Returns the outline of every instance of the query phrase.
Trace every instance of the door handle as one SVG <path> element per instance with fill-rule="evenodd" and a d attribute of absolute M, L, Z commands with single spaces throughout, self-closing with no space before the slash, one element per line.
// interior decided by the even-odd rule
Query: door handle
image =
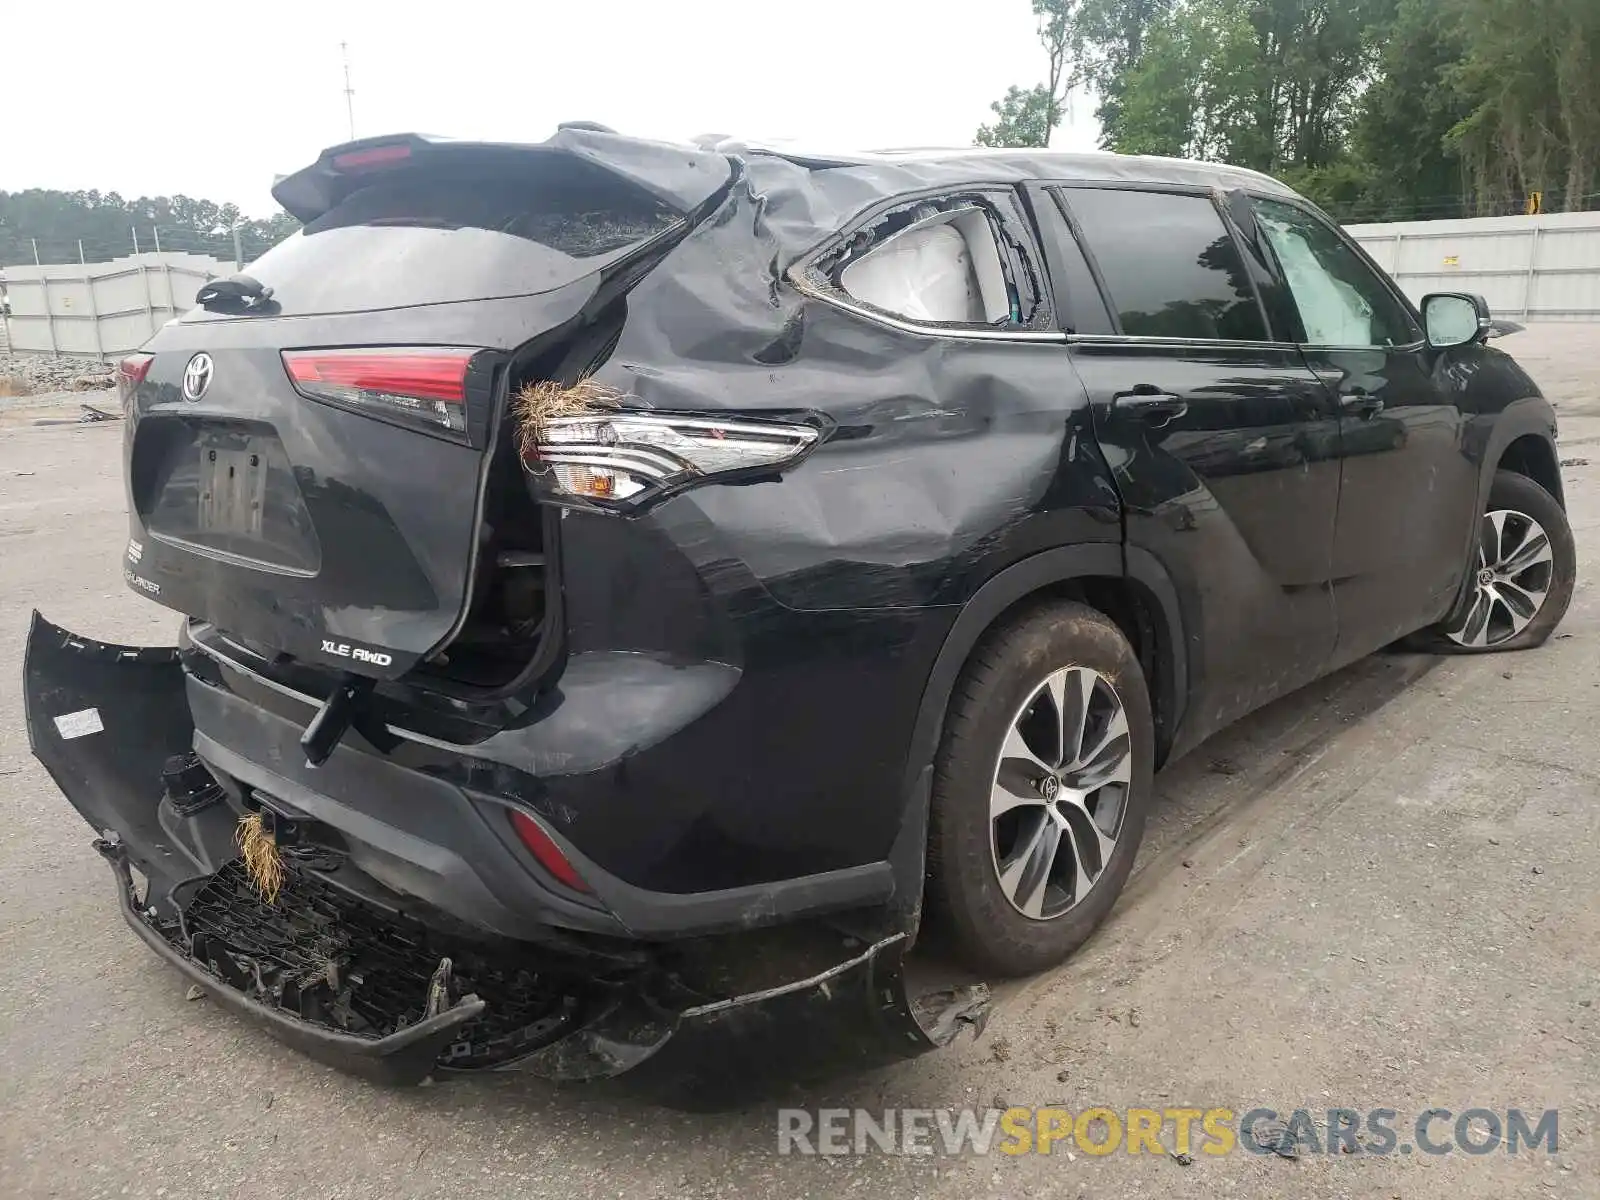
<path fill-rule="evenodd" d="M 1375 415 L 1384 409 L 1384 403 L 1382 399 L 1361 389 L 1356 389 L 1340 395 L 1341 410 L 1351 415 L 1366 419 Z"/>
<path fill-rule="evenodd" d="M 1164 424 L 1185 415 L 1187 411 L 1187 402 L 1177 395 L 1140 387 L 1131 391 L 1114 394 L 1112 406 L 1114 411 L 1142 420 L 1159 420 Z"/>

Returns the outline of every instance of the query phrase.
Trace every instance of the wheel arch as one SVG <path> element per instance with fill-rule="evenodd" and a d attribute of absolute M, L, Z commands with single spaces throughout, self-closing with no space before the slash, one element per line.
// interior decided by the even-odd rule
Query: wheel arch
<path fill-rule="evenodd" d="M 1029 606 L 1053 599 L 1076 600 L 1104 613 L 1118 624 L 1135 648 L 1150 686 L 1157 732 L 1157 765 L 1172 747 L 1188 696 L 1188 667 L 1182 617 L 1175 589 L 1164 568 L 1147 552 L 1115 543 L 1094 543 L 1045 550 L 997 572 L 968 600 L 945 638 L 925 686 L 908 754 L 907 785 L 912 785 L 937 748 L 949 702 L 960 672 L 984 637 Z"/>
<path fill-rule="evenodd" d="M 889 860 L 897 886 L 891 906 L 909 933 L 920 924 L 933 763 L 956 680 L 986 634 L 1029 606 L 1052 599 L 1075 599 L 1098 609 L 1118 623 L 1135 647 L 1149 684 L 1157 733 L 1156 762 L 1158 768 L 1171 751 L 1187 705 L 1189 669 L 1182 611 L 1171 578 L 1153 555 L 1137 548 L 1110 542 L 1061 547 L 1037 553 L 994 574 L 965 604 L 945 639 L 927 679 L 911 738 L 904 779 L 905 813 Z"/>
<path fill-rule="evenodd" d="M 1486 509 L 1495 474 L 1503 468 L 1525 476 L 1542 486 L 1565 509 L 1564 491 L 1556 446 L 1557 420 L 1554 408 L 1542 396 L 1532 396 L 1513 401 L 1495 416 L 1491 425 L 1471 439 L 1480 466 L 1477 504 L 1463 530 L 1461 563 L 1463 572 L 1452 603 L 1439 619 L 1448 621 L 1459 617 L 1470 600 L 1472 571 L 1480 518 Z"/>
<path fill-rule="evenodd" d="M 1563 484 L 1555 445 L 1541 433 L 1528 432 L 1517 435 L 1502 451 L 1494 469 L 1508 471 L 1525 476 L 1540 486 L 1565 509 Z"/>
<path fill-rule="evenodd" d="M 1487 433 L 1479 459 L 1480 465 L 1479 505 L 1474 517 L 1474 531 L 1477 515 L 1483 512 L 1496 470 L 1505 469 L 1527 476 L 1543 487 L 1565 508 L 1564 493 L 1556 448 L 1557 419 L 1553 407 L 1541 396 L 1522 398 L 1506 406 L 1495 418 Z"/>

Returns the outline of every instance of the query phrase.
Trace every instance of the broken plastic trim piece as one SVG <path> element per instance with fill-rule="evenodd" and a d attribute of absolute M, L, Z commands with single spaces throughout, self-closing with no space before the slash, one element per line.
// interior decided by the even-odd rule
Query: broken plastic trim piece
<path fill-rule="evenodd" d="M 126 853 L 120 844 L 99 838 L 94 846 L 106 859 L 116 879 L 119 907 L 126 922 L 150 949 L 202 989 L 219 1005 L 264 1027 L 272 1036 L 311 1057 L 352 1074 L 381 1083 L 402 1085 L 420 1083 L 433 1069 L 439 1057 L 463 1026 L 480 1017 L 487 1006 L 475 996 L 462 998 L 453 1007 L 382 1038 L 368 1039 L 323 1029 L 266 1006 L 229 985 L 177 951 L 135 905 L 134 887 Z"/>
<path fill-rule="evenodd" d="M 300 740 L 300 745 L 311 765 L 318 766 L 327 761 L 355 720 L 360 707 L 374 691 L 376 680 L 353 674 L 346 674 L 332 691 L 306 728 Z"/>
<path fill-rule="evenodd" d="M 982 984 L 936 989 L 908 985 L 905 960 L 916 916 L 880 905 L 859 909 L 860 929 L 829 928 L 833 956 L 786 961 L 755 986 L 686 990 L 669 978 L 637 978 L 619 987 L 606 964 L 575 963 L 559 994 L 585 1000 L 581 1007 L 560 1007 L 528 1024 L 524 1007 L 544 1004 L 549 995 L 471 966 L 474 944 L 452 940 L 417 969 L 384 972 L 385 980 L 405 974 L 404 997 L 416 1006 L 416 1022 L 399 1029 L 380 1023 L 364 1037 L 263 1001 L 250 974 L 236 987 L 185 952 L 194 946 L 178 937 L 184 923 L 229 951 L 230 930 L 252 937 L 268 924 L 247 914 L 230 924 L 207 918 L 195 900 L 242 874 L 236 861 L 218 866 L 191 855 L 156 820 L 164 774 L 186 780 L 182 765 L 196 738 L 186 690 L 205 684 L 186 674 L 178 651 L 105 645 L 56 627 L 35 614 L 25 658 L 24 698 L 31 746 L 69 801 L 100 836 L 97 845 L 112 869 L 124 918 L 151 949 L 230 1010 L 253 1020 L 294 1049 L 343 1070 L 386 1083 L 414 1083 L 435 1069 L 517 1069 L 555 1079 L 597 1079 L 629 1072 L 629 1084 L 680 1095 L 728 1095 L 730 1079 L 755 1088 L 796 1076 L 830 1076 L 886 1065 L 945 1046 L 964 1028 L 980 1028 L 991 1000 Z M 430 1015 L 423 1004 L 441 954 L 452 958 L 451 980 L 470 981 L 476 996 Z M 356 943 L 393 947 L 388 925 L 405 917 L 384 912 L 340 919 Z M 742 935 L 717 950 L 718 961 L 737 967 L 762 957 Z M 455 1047 L 480 1040 L 466 1026 L 477 1019 L 495 1023 L 494 1047 L 464 1055 Z M 280 921 L 304 906 L 287 894 L 271 915 Z M 235 886 L 229 893 L 241 906 L 259 902 Z M 530 961 L 548 963 L 548 951 L 529 945 Z M 228 816 L 226 806 L 209 805 L 200 812 Z M 132 871 L 143 877 L 143 891 L 136 894 Z M 284 806 L 256 791 L 257 803 Z"/>

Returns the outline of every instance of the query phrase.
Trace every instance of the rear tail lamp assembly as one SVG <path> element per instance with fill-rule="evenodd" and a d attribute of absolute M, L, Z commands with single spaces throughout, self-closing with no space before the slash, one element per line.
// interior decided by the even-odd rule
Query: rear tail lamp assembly
<path fill-rule="evenodd" d="M 304 397 L 462 443 L 480 444 L 486 428 L 488 390 L 474 387 L 474 359 L 481 353 L 478 349 L 459 347 L 423 347 L 419 348 L 355 348 L 283 351 L 282 360 L 295 389 Z M 483 391 L 482 403 L 474 405 L 474 392 Z"/>
<path fill-rule="evenodd" d="M 618 412 L 554 418 L 545 421 L 523 456 L 526 467 L 541 481 L 548 499 L 619 509 L 635 508 L 666 493 L 700 483 L 773 472 L 793 466 L 813 448 L 820 436 L 818 428 L 805 424 L 648 413 Z"/>
<path fill-rule="evenodd" d="M 123 358 L 117 367 L 114 378 L 119 400 L 124 411 L 128 410 L 135 392 L 144 381 L 154 360 L 154 355 L 145 353 L 135 353 Z"/>

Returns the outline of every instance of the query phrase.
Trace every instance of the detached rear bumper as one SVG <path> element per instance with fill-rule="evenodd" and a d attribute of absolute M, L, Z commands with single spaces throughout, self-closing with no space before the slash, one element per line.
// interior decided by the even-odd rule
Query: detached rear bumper
<path fill-rule="evenodd" d="M 902 962 L 914 930 L 864 918 L 848 928 L 818 922 L 655 945 L 625 941 L 555 948 L 466 928 L 437 909 L 385 888 L 347 861 L 321 852 L 290 855 L 288 886 L 271 907 L 248 887 L 230 844 L 237 811 L 221 791 L 201 803 L 176 806 L 161 784 L 167 758 L 188 753 L 194 741 L 183 667 L 176 650 L 140 650 L 97 643 L 53 626 L 35 614 L 25 661 L 25 703 L 31 747 L 68 799 L 98 834 L 97 846 L 112 868 L 123 917 L 149 947 L 223 1004 L 307 1055 L 356 1075 L 391 1083 L 416 1082 L 438 1068 L 520 1069 L 563 1081 L 610 1077 L 644 1065 L 673 1075 L 748 1076 L 754 1063 L 777 1071 L 859 1069 L 914 1056 L 950 1042 L 963 1024 L 982 1024 L 988 992 L 978 984 L 910 999 Z"/>

